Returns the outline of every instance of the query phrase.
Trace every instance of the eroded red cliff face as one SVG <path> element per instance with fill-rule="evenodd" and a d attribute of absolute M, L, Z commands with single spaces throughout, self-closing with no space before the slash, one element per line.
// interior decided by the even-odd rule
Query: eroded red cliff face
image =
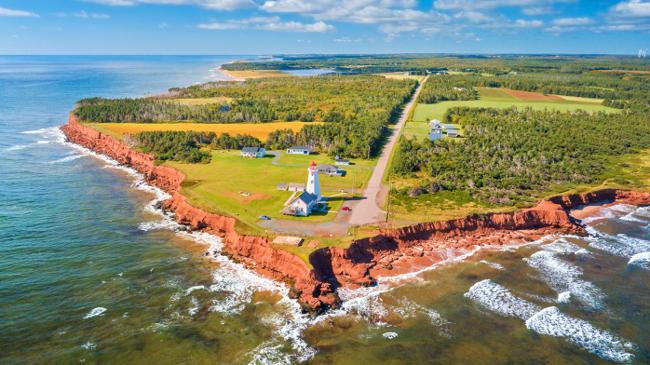
<path fill-rule="evenodd" d="M 267 277 L 287 283 L 300 301 L 313 310 L 324 309 L 337 303 L 336 288 L 340 286 L 372 285 L 378 277 L 416 271 L 482 246 L 497 246 L 528 242 L 552 233 L 579 233 L 583 228 L 570 217 L 569 211 L 582 205 L 602 203 L 624 202 L 631 204 L 650 204 L 650 193 L 607 189 L 589 193 L 561 196 L 540 203 L 535 207 L 510 213 L 491 214 L 441 222 L 424 223 L 398 229 L 386 230 L 377 236 L 356 241 L 347 248 L 321 248 L 310 255 L 311 269 L 298 257 L 288 252 L 274 248 L 265 237 L 245 236 L 237 233 L 234 218 L 208 213 L 190 205 L 180 193 L 180 187 L 184 178 L 183 174 L 171 168 L 155 165 L 151 156 L 130 149 L 126 144 L 81 124 L 72 116 L 62 129 L 70 141 L 105 155 L 144 174 L 147 182 L 169 192 L 173 197 L 162 204 L 163 208 L 174 212 L 178 222 L 187 225 L 196 230 L 204 230 L 224 238 L 223 252 L 248 267 Z"/>
<path fill-rule="evenodd" d="M 131 149 L 124 143 L 84 125 L 78 122 L 71 114 L 68 123 L 61 128 L 69 141 L 112 158 L 121 164 L 129 166 L 143 174 L 147 183 L 158 187 L 171 194 L 172 198 L 162 203 L 162 208 L 174 212 L 177 221 L 195 230 L 204 230 L 220 236 L 224 239 L 223 250 L 225 254 L 267 277 L 287 283 L 292 289 L 293 294 L 304 304 L 315 310 L 323 309 L 336 304 L 338 300 L 330 285 L 317 280 L 314 273 L 302 259 L 288 252 L 274 248 L 265 237 L 246 236 L 236 233 L 234 218 L 208 213 L 190 205 L 180 193 L 180 187 L 184 177 L 182 173 L 169 167 L 155 165 L 152 156 Z"/>

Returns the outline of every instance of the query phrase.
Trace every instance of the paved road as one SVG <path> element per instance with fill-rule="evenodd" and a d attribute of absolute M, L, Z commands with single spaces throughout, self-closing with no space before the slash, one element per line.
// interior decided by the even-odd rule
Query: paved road
<path fill-rule="evenodd" d="M 427 76 L 420 84 L 405 107 L 400 118 L 386 144 L 385 145 L 381 155 L 377 162 L 364 193 L 364 199 L 359 201 L 352 206 L 352 212 L 349 223 L 353 225 L 363 225 L 381 222 L 385 220 L 386 214 L 378 205 L 378 196 L 382 189 L 382 181 L 393 149 L 400 135 L 404 125 L 412 108 L 416 105 L 416 101 L 422 87 L 429 77 Z"/>

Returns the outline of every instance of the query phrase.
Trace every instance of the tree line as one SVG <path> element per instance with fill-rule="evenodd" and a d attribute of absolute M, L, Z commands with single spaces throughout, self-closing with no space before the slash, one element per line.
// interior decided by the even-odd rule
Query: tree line
<path fill-rule="evenodd" d="M 323 153 L 352 157 L 371 158 L 379 151 L 389 124 L 397 118 L 402 107 L 418 84 L 415 80 L 393 80 L 379 76 L 363 75 L 359 76 L 331 76 L 274 78 L 248 81 L 243 83 L 227 82 L 217 82 L 169 90 L 174 98 L 199 98 L 224 97 L 232 99 L 229 103 L 198 105 L 187 105 L 176 102 L 170 97 L 130 99 L 112 99 L 92 98 L 79 101 L 73 113 L 82 121 L 106 122 L 157 122 L 178 121 L 215 122 L 226 123 L 288 121 L 322 122 L 307 126 L 297 133 L 282 130 L 284 140 L 292 140 L 300 144 L 308 145 Z"/>
<path fill-rule="evenodd" d="M 477 201 L 492 205 L 513 205 L 533 202 L 537 193 L 550 191 L 557 186 L 573 186 L 583 183 L 591 184 L 601 180 L 611 158 L 650 147 L 650 115 L 643 113 L 591 114 L 583 112 L 566 113 L 515 109 L 500 110 L 485 108 L 457 108 L 450 111 L 452 118 L 463 126 L 465 138 L 461 142 L 445 139 L 432 142 L 401 139 L 393 164 L 393 173 L 403 176 L 418 174 L 427 177 L 422 180 L 422 189 L 431 193 L 442 190 L 466 192 Z"/>

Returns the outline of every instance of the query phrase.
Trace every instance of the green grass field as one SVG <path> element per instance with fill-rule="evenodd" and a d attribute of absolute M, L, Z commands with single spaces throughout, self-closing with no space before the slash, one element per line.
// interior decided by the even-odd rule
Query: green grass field
<path fill-rule="evenodd" d="M 506 89 L 488 88 L 478 88 L 480 100 L 443 102 L 435 104 L 417 104 L 412 120 L 408 121 L 403 130 L 405 137 L 427 138 L 429 130 L 429 120 L 434 119 L 443 120 L 444 115 L 449 108 L 458 106 L 502 108 L 519 107 L 530 107 L 536 110 L 551 110 L 566 111 L 583 110 L 591 112 L 618 112 L 618 110 L 601 105 L 604 100 L 561 96 L 552 97 L 558 100 L 523 100 L 512 95 Z M 444 220 L 461 218 L 471 214 L 511 211 L 520 207 L 491 207 L 478 204 L 469 197 L 460 193 L 443 192 L 432 195 L 427 194 L 414 198 L 403 196 L 391 196 L 391 203 L 393 219 L 407 223 Z M 633 187 L 648 186 L 650 173 L 648 166 L 649 154 L 627 156 L 617 161 L 612 161 L 611 169 L 602 183 L 597 186 L 556 186 L 550 191 L 542 193 L 530 193 L 539 199 L 559 194 L 588 191 L 608 187 Z M 413 178 L 401 178 L 393 180 L 394 187 L 418 186 L 418 178 Z M 542 94 L 537 94 L 541 99 L 545 99 Z"/>
<path fill-rule="evenodd" d="M 318 163 L 333 163 L 332 159 L 324 155 L 301 156 L 297 155 L 284 155 L 279 158 L 278 163 L 292 166 L 273 165 L 273 156 L 257 159 L 247 159 L 240 157 L 239 151 L 212 151 L 212 161 L 208 164 L 186 164 L 175 162 L 169 162 L 165 164 L 183 172 L 186 176 L 182 191 L 192 204 L 211 212 L 225 214 L 235 217 L 244 225 L 247 232 L 258 233 L 264 230 L 256 224 L 260 215 L 267 215 L 273 218 L 290 219 L 314 222 L 322 222 L 334 219 L 344 199 L 352 196 L 350 190 L 363 188 L 370 176 L 375 161 L 353 160 L 354 165 L 341 167 L 348 173 L 342 177 L 319 176 L 323 196 L 333 198 L 329 203 L 330 211 L 325 215 L 315 215 L 308 217 L 290 217 L 281 213 L 285 203 L 293 193 L 277 190 L 277 183 L 306 183 L 308 166 L 312 160 Z M 347 189 L 342 194 L 341 189 Z"/>
<path fill-rule="evenodd" d="M 404 131 L 404 135 L 408 137 L 426 137 L 428 134 L 428 121 L 432 119 L 437 119 L 442 121 L 445 114 L 449 108 L 459 106 L 476 107 L 505 108 L 516 107 L 521 108 L 530 107 L 536 110 L 556 110 L 564 112 L 568 111 L 583 110 L 591 112 L 596 112 L 600 111 L 609 112 L 618 112 L 618 110 L 601 105 L 602 100 L 596 99 L 565 97 L 559 97 L 564 100 L 541 101 L 525 100 L 519 99 L 509 94 L 502 89 L 488 88 L 477 88 L 480 95 L 480 100 L 462 101 L 451 101 L 434 104 L 417 104 L 412 120 L 405 125 Z"/>

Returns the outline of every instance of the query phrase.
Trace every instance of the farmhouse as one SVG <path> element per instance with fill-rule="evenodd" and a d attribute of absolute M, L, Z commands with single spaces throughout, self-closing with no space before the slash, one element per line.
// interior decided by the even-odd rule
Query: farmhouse
<path fill-rule="evenodd" d="M 350 161 L 345 159 L 342 159 L 337 155 L 335 159 L 335 165 L 346 165 L 344 166 L 350 165 Z"/>
<path fill-rule="evenodd" d="M 242 157 L 251 158 L 260 158 L 265 156 L 266 155 L 266 151 L 264 148 L 260 147 L 244 147 L 241 151 L 241 155 Z"/>
<path fill-rule="evenodd" d="M 442 138 L 443 136 L 442 129 L 443 129 L 441 124 L 439 120 L 430 120 L 429 129 L 429 140 L 432 141 L 438 140 Z"/>
<path fill-rule="evenodd" d="M 309 155 L 311 152 L 311 148 L 310 148 L 306 146 L 295 146 L 288 148 L 286 151 L 287 154 L 292 154 Z"/>
<path fill-rule="evenodd" d="M 298 216 L 306 216 L 310 215 L 321 199 L 320 186 L 318 176 L 318 170 L 315 163 L 313 161 L 308 169 L 308 180 L 306 188 L 304 192 L 300 194 L 297 198 L 290 202 L 282 212 L 284 214 Z"/>
<path fill-rule="evenodd" d="M 454 138 L 459 136 L 459 134 L 458 130 L 456 126 L 452 124 L 443 124 L 442 126 L 444 131 L 447 135 L 449 137 Z"/>
<path fill-rule="evenodd" d="M 307 192 L 303 192 L 284 209 L 283 213 L 287 215 L 302 216 L 309 216 L 312 212 L 318 201 L 317 196 L 313 194 Z"/>
<path fill-rule="evenodd" d="M 338 168 L 338 167 L 331 165 L 323 164 L 317 166 L 318 173 L 327 175 L 331 177 L 336 176 L 343 176 L 345 173 L 345 171 Z"/>

